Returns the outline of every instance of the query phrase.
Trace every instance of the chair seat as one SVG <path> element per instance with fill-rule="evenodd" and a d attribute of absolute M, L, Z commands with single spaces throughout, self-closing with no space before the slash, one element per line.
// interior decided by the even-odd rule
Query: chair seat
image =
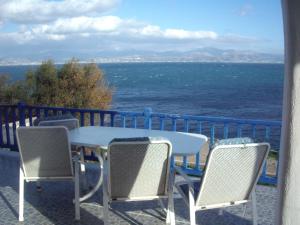
<path fill-rule="evenodd" d="M 189 203 L 189 188 L 188 183 L 187 183 L 183 181 L 182 182 L 178 182 L 176 185 L 177 188 L 179 192 L 181 192 L 182 195 L 185 199 L 186 203 Z M 194 196 L 194 200 L 195 198 L 196 200 L 199 193 L 200 189 L 201 181 L 197 180 L 198 181 L 193 181 Z"/>

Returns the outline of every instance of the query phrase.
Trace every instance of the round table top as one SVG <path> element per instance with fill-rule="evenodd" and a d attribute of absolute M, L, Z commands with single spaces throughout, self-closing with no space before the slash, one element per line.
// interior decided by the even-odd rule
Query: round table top
<path fill-rule="evenodd" d="M 172 150 L 173 154 L 178 155 L 193 155 L 198 153 L 208 139 L 206 136 L 200 134 L 180 132 L 169 131 L 151 130 L 144 129 L 124 128 L 114 127 L 92 126 L 85 127 L 81 127 L 70 131 L 70 140 L 73 145 L 95 148 L 100 147 L 106 150 L 111 140 L 115 138 L 147 137 L 162 137 L 168 139 L 172 144 Z"/>

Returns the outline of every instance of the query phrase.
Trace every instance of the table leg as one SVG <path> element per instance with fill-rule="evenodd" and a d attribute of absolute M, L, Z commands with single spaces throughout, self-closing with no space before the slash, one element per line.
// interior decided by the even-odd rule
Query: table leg
<path fill-rule="evenodd" d="M 80 197 L 79 201 L 82 202 L 88 199 L 94 195 L 99 189 L 103 181 L 103 159 L 100 154 L 96 154 L 97 159 L 98 157 L 99 162 L 99 166 L 101 171 L 100 174 L 99 178 L 96 185 L 95 185 L 91 191 L 84 195 L 85 196 Z"/>

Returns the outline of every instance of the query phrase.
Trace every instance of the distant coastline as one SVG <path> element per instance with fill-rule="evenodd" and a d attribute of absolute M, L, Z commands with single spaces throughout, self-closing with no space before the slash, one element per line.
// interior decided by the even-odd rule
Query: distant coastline
<path fill-rule="evenodd" d="M 250 50 L 219 49 L 217 48 L 200 48 L 195 50 L 185 51 L 163 51 L 165 52 L 129 50 L 131 51 L 105 51 L 97 53 L 97 55 L 93 54 L 83 54 L 79 55 L 75 52 L 69 52 L 68 55 L 64 54 L 54 54 L 56 53 L 49 54 L 48 58 L 34 53 L 28 56 L 21 56 L 17 58 L 12 56 L 0 57 L 0 65 L 38 65 L 45 60 L 52 59 L 57 64 L 62 64 L 69 60 L 73 57 L 79 60 L 80 63 L 88 63 L 92 62 L 97 63 L 238 63 L 283 64 L 283 53 L 270 53 L 258 52 Z"/>
<path fill-rule="evenodd" d="M 213 64 L 277 64 L 281 65 L 285 63 L 283 61 L 277 62 L 258 62 L 260 61 L 254 62 L 242 62 L 231 61 L 233 62 L 227 61 L 97 61 L 97 62 L 92 60 L 90 61 L 80 61 L 79 59 L 79 63 L 82 64 L 94 63 L 99 64 L 137 64 L 150 63 L 148 64 L 154 63 L 152 64 L 159 63 L 194 63 Z M 24 63 L 15 63 L 4 64 L 0 63 L 0 67 L 9 66 L 36 66 L 41 65 L 42 61 L 38 62 Z M 61 65 L 65 63 L 66 62 L 55 62 L 56 65 Z"/>

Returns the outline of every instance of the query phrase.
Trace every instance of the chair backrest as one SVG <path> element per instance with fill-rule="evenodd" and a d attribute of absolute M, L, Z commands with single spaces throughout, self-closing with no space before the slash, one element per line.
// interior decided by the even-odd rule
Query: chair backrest
<path fill-rule="evenodd" d="M 71 130 L 79 127 L 79 123 L 78 119 L 74 118 L 70 118 L 72 119 L 64 119 L 54 120 L 50 120 L 40 121 L 38 124 L 38 126 L 63 126 L 67 128 L 69 130 Z"/>
<path fill-rule="evenodd" d="M 250 144 L 224 145 L 220 145 L 211 150 L 203 178 L 201 181 L 200 191 L 195 204 L 199 207 L 204 207 L 209 205 L 225 203 L 231 203 L 239 201 L 249 200 L 251 194 L 258 180 L 262 168 L 271 146 L 267 143 L 254 143 Z"/>
<path fill-rule="evenodd" d="M 109 144 L 108 153 L 108 192 L 111 199 L 128 199 L 149 198 L 167 195 L 167 191 L 169 178 L 169 172 L 172 148 L 171 144 L 168 140 L 161 138 L 150 138 L 146 137 L 144 138 L 115 139 Z"/>
<path fill-rule="evenodd" d="M 42 115 L 33 120 L 33 126 L 38 126 L 38 125 L 41 121 L 56 120 L 72 119 L 76 118 L 70 113 L 66 113 L 64 114 L 50 115 L 44 116 Z"/>
<path fill-rule="evenodd" d="M 68 134 L 68 130 L 62 126 L 55 127 L 19 127 L 17 130 L 17 140 L 23 168 L 24 173 L 26 180 L 47 179 L 57 179 L 69 177 L 73 177 L 73 170 L 70 146 Z"/>

